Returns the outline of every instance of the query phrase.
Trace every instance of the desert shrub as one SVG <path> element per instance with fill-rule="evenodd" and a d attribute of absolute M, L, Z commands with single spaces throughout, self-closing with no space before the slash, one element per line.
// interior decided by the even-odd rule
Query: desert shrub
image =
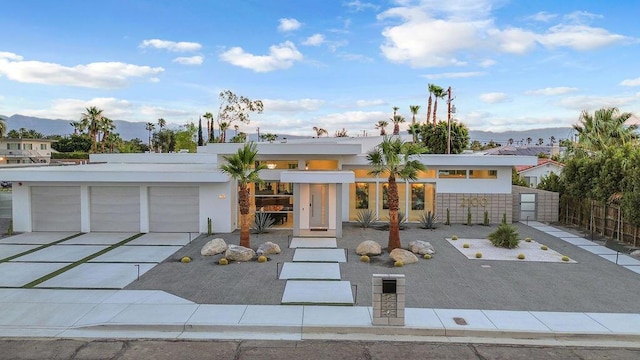
<path fill-rule="evenodd" d="M 370 260 L 369 256 L 365 255 L 363 255 L 360 257 L 360 261 L 363 262 L 370 262 Z"/>
<path fill-rule="evenodd" d="M 273 226 L 275 220 L 269 213 L 263 212 L 256 212 L 254 217 L 254 221 L 252 227 L 252 232 L 260 234 L 264 233 Z"/>
<path fill-rule="evenodd" d="M 505 223 L 501 223 L 496 230 L 488 235 L 489 239 L 495 247 L 502 247 L 511 249 L 517 247 L 519 243 L 519 236 L 514 226 Z"/>
<path fill-rule="evenodd" d="M 525 259 L 525 255 L 523 253 L 519 253 L 521 254 L 518 254 L 517 258 L 521 260 Z"/>
<path fill-rule="evenodd" d="M 357 215 L 357 219 L 356 219 L 359 225 L 363 228 L 368 228 L 372 225 L 371 224 L 375 222 L 375 213 L 373 210 L 369 209 L 364 209 L 359 211 Z"/>
<path fill-rule="evenodd" d="M 425 229 L 435 229 L 438 221 L 438 217 L 433 213 L 431 211 L 427 211 L 427 212 L 422 213 L 419 220 L 421 224 L 421 227 Z"/>
<path fill-rule="evenodd" d="M 467 226 L 471 226 L 472 224 L 472 215 L 470 207 L 468 207 L 467 216 Z"/>
<path fill-rule="evenodd" d="M 482 254 L 481 252 L 477 252 L 475 255 L 476 258 L 482 258 Z"/>
<path fill-rule="evenodd" d="M 533 240 L 529 237 L 526 237 L 525 240 L 525 242 L 530 242 Z"/>

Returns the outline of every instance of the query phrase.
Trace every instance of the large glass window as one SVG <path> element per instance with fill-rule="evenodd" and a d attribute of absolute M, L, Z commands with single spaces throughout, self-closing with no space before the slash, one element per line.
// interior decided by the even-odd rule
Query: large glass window
<path fill-rule="evenodd" d="M 497 170 L 490 170 L 472 169 L 474 170 L 469 170 L 469 178 L 472 179 L 496 179 L 497 177 Z"/>
<path fill-rule="evenodd" d="M 293 226 L 293 188 L 292 184 L 273 181 L 267 181 L 260 184 L 251 184 L 250 189 L 252 195 L 251 208 L 251 213 L 262 212 L 267 213 L 275 221 L 273 227 L 290 228 Z"/>
<path fill-rule="evenodd" d="M 425 210 L 425 184 L 421 183 L 412 183 L 411 186 L 411 210 Z"/>
<path fill-rule="evenodd" d="M 356 204 L 355 209 L 369 209 L 369 183 L 355 183 L 355 200 Z"/>
<path fill-rule="evenodd" d="M 263 160 L 256 162 L 259 164 L 264 165 L 269 169 L 273 170 L 274 169 L 282 170 L 293 169 L 297 169 L 298 167 L 298 161 L 296 160 L 289 161 L 285 160 Z"/>
<path fill-rule="evenodd" d="M 440 169 L 438 173 L 438 177 L 441 178 L 466 178 L 467 172 L 466 170 L 446 170 Z"/>

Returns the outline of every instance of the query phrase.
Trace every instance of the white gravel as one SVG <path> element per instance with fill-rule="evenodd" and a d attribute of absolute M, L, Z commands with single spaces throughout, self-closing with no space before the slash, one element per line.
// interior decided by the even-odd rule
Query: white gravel
<path fill-rule="evenodd" d="M 450 238 L 446 238 L 447 241 L 469 259 L 486 260 L 532 261 L 537 262 L 549 262 L 572 263 L 578 263 L 572 259 L 568 261 L 562 261 L 563 254 L 558 253 L 550 248 L 546 250 L 541 249 L 542 244 L 532 240 L 528 242 L 521 240 L 518 247 L 511 249 L 502 248 L 493 246 L 489 240 L 485 239 L 467 239 L 459 238 L 457 241 Z M 517 258 L 519 254 L 524 254 L 526 259 L 522 260 Z M 482 257 L 478 259 L 475 254 L 479 252 L 482 253 Z M 464 248 L 465 243 L 469 243 L 469 248 Z"/>

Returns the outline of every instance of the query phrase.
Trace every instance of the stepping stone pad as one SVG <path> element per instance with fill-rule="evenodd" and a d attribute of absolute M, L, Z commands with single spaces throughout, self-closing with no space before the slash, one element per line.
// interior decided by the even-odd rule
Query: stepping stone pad
<path fill-rule="evenodd" d="M 344 249 L 296 249 L 293 258 L 293 262 L 312 262 L 331 263 L 346 262 L 346 257 Z"/>
<path fill-rule="evenodd" d="M 337 248 L 337 242 L 336 238 L 323 238 L 319 237 L 315 238 L 307 237 L 302 238 L 298 237 L 293 237 L 289 248 Z"/>
<path fill-rule="evenodd" d="M 284 305 L 336 305 L 353 306 L 353 296 L 351 288 L 351 283 L 348 281 L 312 281 L 291 280 L 287 281 L 281 303 Z"/>
<path fill-rule="evenodd" d="M 285 263 L 280 273 L 279 279 L 290 280 L 340 280 L 340 269 L 338 263 Z"/>

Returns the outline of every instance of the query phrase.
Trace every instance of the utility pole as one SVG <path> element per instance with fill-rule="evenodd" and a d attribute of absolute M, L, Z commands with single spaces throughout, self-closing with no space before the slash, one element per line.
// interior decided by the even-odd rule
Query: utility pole
<path fill-rule="evenodd" d="M 451 94 L 452 90 L 450 86 L 449 86 L 447 91 L 448 97 L 447 103 L 448 107 L 447 114 L 448 112 L 448 116 L 447 120 L 448 124 L 447 139 L 447 154 L 450 154 L 451 148 L 451 108 L 452 96 Z"/>

